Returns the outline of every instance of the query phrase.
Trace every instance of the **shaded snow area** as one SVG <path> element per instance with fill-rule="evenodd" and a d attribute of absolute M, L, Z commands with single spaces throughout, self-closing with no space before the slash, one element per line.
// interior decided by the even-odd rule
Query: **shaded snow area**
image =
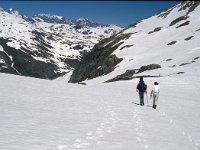
<path fill-rule="evenodd" d="M 170 77 L 151 78 L 143 78 L 148 86 L 148 105 L 145 98 L 145 106 L 139 106 L 138 92 L 136 94 L 136 86 L 139 79 L 109 83 L 96 83 L 85 85 L 67 83 L 64 77 L 53 81 L 30 78 L 4 74 L 0 74 L 0 104 L 0 148 L 3 150 L 74 150 L 78 149 L 83 150 L 143 150 L 147 149 L 152 150 L 200 150 L 200 130 L 199 126 L 200 122 L 200 104 L 199 100 L 200 80 L 198 76 L 175 75 Z M 159 81 L 161 92 L 157 109 L 151 108 L 153 102 L 149 98 L 151 87 L 154 81 Z"/>

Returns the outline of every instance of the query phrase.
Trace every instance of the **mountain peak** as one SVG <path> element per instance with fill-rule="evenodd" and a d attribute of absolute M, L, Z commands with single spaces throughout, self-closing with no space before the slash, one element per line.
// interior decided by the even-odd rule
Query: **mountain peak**
<path fill-rule="evenodd" d="M 22 16 L 20 17 L 24 16 L 22 15 L 16 10 L 12 8 L 7 9 L 1 8 L 0 7 L 0 11 L 2 11 L 6 12 L 10 14 L 13 14 L 17 16 Z"/>
<path fill-rule="evenodd" d="M 79 29 L 85 27 L 85 28 L 89 27 L 93 27 L 104 26 L 103 24 L 100 24 L 90 20 L 87 18 L 80 18 L 74 21 L 75 27 L 75 28 Z"/>
<path fill-rule="evenodd" d="M 35 21 L 40 22 L 54 23 L 65 24 L 71 23 L 71 21 L 67 20 L 65 17 L 56 15 L 46 14 L 37 14 L 39 15 L 35 15 L 31 18 Z"/>
<path fill-rule="evenodd" d="M 80 18 L 75 21 L 89 21 L 89 19 L 87 18 Z"/>

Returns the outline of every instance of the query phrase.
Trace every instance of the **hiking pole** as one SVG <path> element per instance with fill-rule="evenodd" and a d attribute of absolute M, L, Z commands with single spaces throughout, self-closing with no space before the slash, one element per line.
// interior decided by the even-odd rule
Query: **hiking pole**
<path fill-rule="evenodd" d="M 147 103 L 148 105 L 148 96 L 146 92 L 146 97 Z"/>

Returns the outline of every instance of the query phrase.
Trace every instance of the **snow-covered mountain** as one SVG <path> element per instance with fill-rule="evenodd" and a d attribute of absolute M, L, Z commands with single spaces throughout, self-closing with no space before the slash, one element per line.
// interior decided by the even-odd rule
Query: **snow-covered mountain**
<path fill-rule="evenodd" d="M 185 1 L 165 11 L 145 19 L 139 21 L 131 25 L 117 34 L 109 38 L 103 40 L 94 46 L 91 52 L 86 54 L 83 58 L 80 66 L 73 73 L 70 82 L 78 82 L 99 77 L 96 80 L 103 82 L 108 82 L 120 80 L 126 80 L 142 76 L 165 76 L 189 74 L 200 74 L 199 66 L 200 64 L 200 20 L 199 16 L 200 12 L 200 1 Z"/>
<path fill-rule="evenodd" d="M 49 79 L 53 79 L 61 75 L 66 73 L 75 68 L 76 68 L 83 53 L 87 51 L 90 51 L 93 46 L 101 40 L 110 36 L 120 31 L 123 28 L 113 25 L 103 25 L 90 21 L 87 19 L 69 20 L 61 16 L 52 15 L 44 14 L 36 15 L 32 17 L 28 17 L 24 16 L 17 11 L 13 9 L 6 10 L 1 8 L 0 13 L 0 72 L 4 72 L 17 74 L 27 76 Z"/>
<path fill-rule="evenodd" d="M 199 126 L 200 122 L 200 103 L 199 99 L 200 95 L 200 46 L 199 41 L 200 33 L 200 21 L 199 16 L 200 8 L 198 2 L 184 2 L 161 13 L 133 24 L 115 36 L 106 39 L 96 45 L 90 54 L 84 54 L 83 60 L 86 64 L 85 67 L 92 70 L 87 78 L 94 78 L 83 82 L 87 85 L 67 83 L 72 72 L 65 75 L 54 80 L 45 80 L 2 73 L 0 75 L 0 149 L 5 150 L 114 150 L 200 150 L 200 130 Z M 6 44 L 2 43 L 0 47 L 0 63 L 3 67 L 6 61 L 14 72 L 17 72 L 15 63 L 19 61 L 18 57 L 27 56 L 27 63 L 33 56 L 28 57 L 29 51 L 21 53 L 5 45 L 10 44 L 17 44 L 8 39 Z M 134 78 L 142 75 L 147 76 L 144 80 L 148 87 L 144 106 L 139 106 L 139 96 L 135 89 L 139 80 Z M 150 92 L 155 81 L 159 82 L 160 90 L 157 109 L 152 109 L 152 99 L 150 99 Z M 82 78 L 76 78 L 84 80 L 83 68 L 78 70 Z M 23 25 L 24 31 L 29 23 Z M 16 32 L 20 35 L 14 28 L 11 32 Z M 121 80 L 121 82 L 111 82 L 111 81 Z M 88 63 L 89 58 L 94 61 Z M 101 82 L 109 81 L 109 83 L 103 83 Z M 5 48 L 10 48 L 6 52 Z M 11 61 L 13 57 L 16 61 Z M 95 60 L 99 60 L 99 64 Z M 97 69 L 95 63 L 98 64 Z M 13 24 L 12 27 L 18 24 Z M 84 66 L 82 63 L 80 67 Z"/>

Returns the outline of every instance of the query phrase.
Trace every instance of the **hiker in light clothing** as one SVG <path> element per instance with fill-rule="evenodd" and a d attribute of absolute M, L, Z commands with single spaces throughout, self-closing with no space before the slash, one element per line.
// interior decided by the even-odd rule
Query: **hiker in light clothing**
<path fill-rule="evenodd" d="M 153 108 L 156 109 L 159 95 L 160 90 L 159 89 L 159 83 L 158 82 L 154 82 L 153 90 L 151 92 L 150 98 L 151 97 L 153 96 Z"/>

